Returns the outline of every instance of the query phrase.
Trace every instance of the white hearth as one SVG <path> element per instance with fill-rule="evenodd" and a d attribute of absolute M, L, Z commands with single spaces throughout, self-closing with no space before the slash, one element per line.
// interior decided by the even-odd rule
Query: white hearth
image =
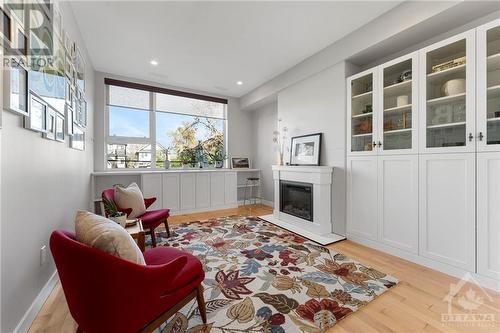
<path fill-rule="evenodd" d="M 332 233 L 333 226 L 332 222 L 331 203 L 332 184 L 333 168 L 324 166 L 272 166 L 274 183 L 274 214 L 261 216 L 260 218 L 286 229 L 294 232 L 302 236 L 324 245 L 336 242 L 344 239 L 346 237 Z M 307 187 L 312 187 L 312 205 L 307 207 L 312 209 L 312 216 L 311 220 L 284 212 L 281 206 L 281 191 L 283 182 L 290 182 Z"/>

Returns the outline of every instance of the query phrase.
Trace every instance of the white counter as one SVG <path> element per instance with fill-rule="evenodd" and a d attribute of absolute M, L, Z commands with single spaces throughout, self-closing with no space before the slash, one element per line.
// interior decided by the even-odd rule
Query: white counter
<path fill-rule="evenodd" d="M 91 176 L 113 176 L 134 175 L 151 174 L 174 173 L 187 173 L 194 172 L 192 173 L 207 172 L 255 172 L 260 171 L 260 169 L 240 168 L 242 169 L 219 168 L 212 168 L 214 169 L 206 168 L 193 168 L 187 169 L 175 168 L 170 169 L 157 169 L 153 170 L 141 169 L 134 169 L 115 171 L 114 170 L 93 172 Z"/>

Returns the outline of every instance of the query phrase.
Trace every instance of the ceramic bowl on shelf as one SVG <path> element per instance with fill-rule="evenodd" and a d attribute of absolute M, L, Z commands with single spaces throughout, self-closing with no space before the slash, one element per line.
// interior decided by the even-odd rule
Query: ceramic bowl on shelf
<path fill-rule="evenodd" d="M 449 80 L 443 84 L 442 88 L 442 92 L 444 96 L 451 96 L 463 93 L 465 92 L 465 86 L 466 82 L 464 78 L 460 78 L 458 79 L 453 79 Z"/>

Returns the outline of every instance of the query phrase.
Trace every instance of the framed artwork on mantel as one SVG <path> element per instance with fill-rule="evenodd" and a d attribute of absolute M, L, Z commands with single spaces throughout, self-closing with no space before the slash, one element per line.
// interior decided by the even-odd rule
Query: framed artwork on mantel
<path fill-rule="evenodd" d="M 312 134 L 294 137 L 292 137 L 291 145 L 290 164 L 291 165 L 299 166 L 297 165 L 320 166 L 320 158 L 322 138 L 322 133 L 315 133 L 317 134 Z"/>

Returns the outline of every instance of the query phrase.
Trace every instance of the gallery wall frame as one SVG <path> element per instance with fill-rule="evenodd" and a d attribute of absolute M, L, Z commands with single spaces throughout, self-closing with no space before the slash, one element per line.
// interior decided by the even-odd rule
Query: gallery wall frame
<path fill-rule="evenodd" d="M 55 140 L 56 124 L 57 111 L 54 109 L 50 107 L 49 106 L 47 110 L 46 123 L 46 129 L 45 133 L 43 133 L 44 138 L 51 140 Z"/>
<path fill-rule="evenodd" d="M 47 119 L 48 105 L 42 99 L 32 92 L 29 92 L 29 117 L 24 118 L 24 127 L 33 131 L 44 133 L 47 131 Z"/>
<path fill-rule="evenodd" d="M 85 150 L 85 133 L 83 129 L 78 126 L 74 125 L 73 128 L 73 134 L 70 138 L 70 147 L 77 150 Z"/>
<path fill-rule="evenodd" d="M 14 57 L 20 59 L 19 65 L 2 66 L 4 70 L 0 73 L 1 85 L 0 89 L 3 97 L 0 104 L 2 108 L 23 116 L 23 124 L 24 128 L 41 133 L 44 138 L 61 142 L 65 142 L 66 137 L 70 137 L 70 147 L 79 150 L 85 150 L 85 129 L 87 125 L 87 103 L 85 97 L 85 71 L 86 67 L 84 53 L 72 39 L 63 25 L 63 19 L 58 3 L 48 0 L 35 0 L 28 3 L 23 0 L 15 0 L 15 5 L 0 2 L 0 47 L 5 46 Z M 51 56 L 53 60 L 44 65 L 39 66 L 33 58 Z M 28 31 L 26 27 L 40 25 L 42 19 L 50 25 L 45 25 L 34 34 L 33 30 Z M 53 53 L 47 54 L 46 50 L 38 46 L 53 45 Z M 38 11 L 30 11 L 27 7 L 38 9 Z M 28 55 L 31 59 L 28 65 Z M 46 17 L 40 16 L 39 11 Z"/>
<path fill-rule="evenodd" d="M 3 70 L 3 86 L 4 102 L 3 109 L 14 112 L 25 116 L 29 116 L 28 99 L 28 93 L 29 89 L 28 80 L 28 69 L 18 62 L 16 65 L 10 67 L 10 70 Z"/>
<path fill-rule="evenodd" d="M 55 134 L 55 140 L 59 142 L 65 142 L 65 116 L 58 113 L 56 115 Z"/>

